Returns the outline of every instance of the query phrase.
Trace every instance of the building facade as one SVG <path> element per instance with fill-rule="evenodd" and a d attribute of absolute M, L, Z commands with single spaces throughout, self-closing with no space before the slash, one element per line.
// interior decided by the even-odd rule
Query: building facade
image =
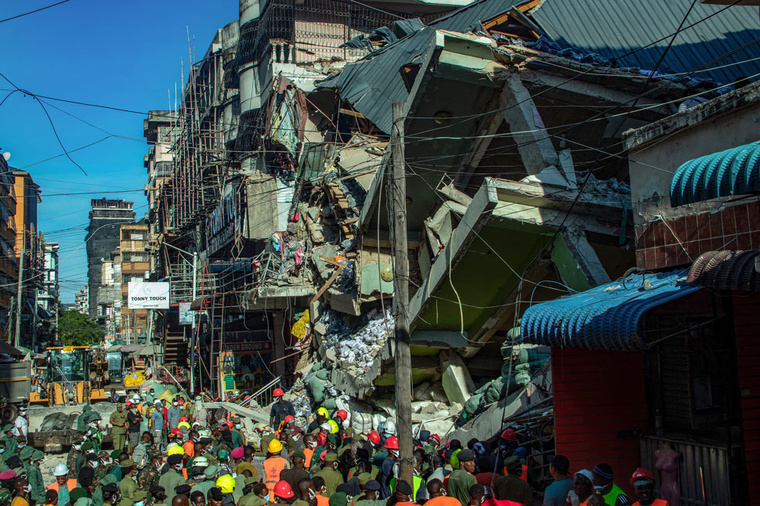
<path fill-rule="evenodd" d="M 111 294 L 104 293 L 101 298 L 102 274 L 102 263 L 104 259 L 109 259 L 113 250 L 120 246 L 120 225 L 134 223 L 135 214 L 133 210 L 133 203 L 122 200 L 103 199 L 91 199 L 92 209 L 89 214 L 89 225 L 87 229 L 88 233 L 86 237 L 88 266 L 88 292 L 89 314 L 91 318 L 96 319 L 103 318 L 105 314 L 104 308 L 112 302 Z"/>
<path fill-rule="evenodd" d="M 5 156 L 0 156 L 0 163 L 0 339 L 7 339 L 9 326 L 13 320 L 13 313 L 16 309 L 14 303 L 17 290 L 15 284 L 17 282 L 18 268 L 15 252 L 16 238 L 15 217 L 16 209 L 15 186 L 15 178 L 10 170 Z"/>

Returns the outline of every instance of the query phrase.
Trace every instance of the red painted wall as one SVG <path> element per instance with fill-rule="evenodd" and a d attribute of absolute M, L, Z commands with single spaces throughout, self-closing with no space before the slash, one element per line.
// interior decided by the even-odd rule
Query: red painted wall
<path fill-rule="evenodd" d="M 758 314 L 760 314 L 760 295 L 744 296 L 734 296 L 734 307 L 738 370 L 742 417 L 745 456 L 750 497 L 760 497 L 760 326 L 758 326 Z"/>
<path fill-rule="evenodd" d="M 615 473 L 615 482 L 627 492 L 632 493 L 627 480 L 640 464 L 640 446 L 638 438 L 622 440 L 618 438 L 618 432 L 648 429 L 649 424 L 644 375 L 643 354 L 639 353 L 596 351 L 552 348 L 552 364 L 557 452 L 570 458 L 572 472 L 585 468 L 592 469 L 597 464 L 605 462 L 611 465 Z"/>

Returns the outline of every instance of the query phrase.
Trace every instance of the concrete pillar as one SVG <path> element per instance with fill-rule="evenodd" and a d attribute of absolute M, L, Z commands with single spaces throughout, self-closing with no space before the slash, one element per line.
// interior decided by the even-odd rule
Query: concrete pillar
<path fill-rule="evenodd" d="M 259 17 L 261 12 L 261 5 L 260 0 L 239 0 L 239 22 L 240 26 L 254 19 Z"/>
<path fill-rule="evenodd" d="M 273 327 L 272 335 L 273 339 L 273 359 L 278 359 L 285 356 L 286 354 L 283 330 L 284 326 L 285 313 L 282 311 L 271 311 L 270 316 Z M 277 376 L 282 376 L 286 374 L 286 359 L 282 360 L 279 360 L 270 365 L 270 370 Z"/>
<path fill-rule="evenodd" d="M 528 90 L 524 86 L 518 74 L 510 73 L 506 80 L 500 98 L 500 104 L 502 108 L 505 121 L 513 132 L 531 132 L 514 135 L 514 140 L 518 145 L 519 152 L 526 170 L 529 175 L 537 174 L 547 167 L 559 167 L 559 159 L 541 118 Z"/>
<path fill-rule="evenodd" d="M 556 241 L 552 254 L 552 258 L 564 282 L 573 289 L 580 291 L 607 283 L 611 281 L 595 251 L 589 243 L 582 227 L 572 226 L 560 232 L 561 241 Z"/>

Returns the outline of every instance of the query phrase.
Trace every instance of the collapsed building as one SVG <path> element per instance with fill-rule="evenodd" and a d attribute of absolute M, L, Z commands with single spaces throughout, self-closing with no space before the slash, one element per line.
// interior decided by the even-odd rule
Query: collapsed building
<path fill-rule="evenodd" d="M 352 426 L 367 431 L 395 414 L 393 394 L 393 243 L 388 172 L 392 103 L 404 103 L 414 424 L 418 430 L 489 439 L 500 433 L 506 418 L 535 435 L 535 456 L 553 452 L 552 408 L 553 384 L 549 345 L 520 340 L 520 320 L 527 307 L 611 282 L 637 264 L 628 157 L 621 140 L 624 131 L 661 120 L 677 111 L 730 91 L 735 80 L 758 74 L 758 64 L 731 50 L 758 35 L 741 14 L 715 6 L 697 5 L 698 33 L 684 29 L 682 44 L 671 50 L 656 73 L 658 58 L 690 2 L 676 1 L 664 6 L 674 22 L 657 25 L 627 13 L 619 0 L 585 10 L 581 2 L 480 0 L 446 15 L 440 4 L 365 4 L 302 2 L 241 2 L 240 19 L 220 30 L 202 61 L 193 67 L 178 110 L 150 116 L 145 129 L 157 143 L 145 166 L 157 176 L 148 187 L 156 258 L 154 276 L 174 278 L 172 308 L 164 319 L 165 353 L 182 365 L 189 358 L 199 382 L 223 396 L 247 390 L 265 398 L 274 385 L 287 385 L 302 417 L 317 405 L 348 410 Z M 714 70 L 698 56 L 709 44 L 721 57 Z M 192 253 L 197 253 L 196 290 L 191 294 L 187 268 Z M 158 177 L 158 154 L 171 162 Z"/>

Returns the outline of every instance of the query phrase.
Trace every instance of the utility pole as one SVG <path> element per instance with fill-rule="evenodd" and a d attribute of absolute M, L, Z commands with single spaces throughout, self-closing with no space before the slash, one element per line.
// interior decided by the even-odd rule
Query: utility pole
<path fill-rule="evenodd" d="M 189 380 L 190 392 L 194 395 L 195 389 L 195 380 L 194 376 L 195 362 L 196 334 L 196 312 L 191 309 L 192 319 L 190 342 L 191 345 L 190 350 L 190 363 Z M 197 252 L 193 252 L 193 261 L 192 268 L 193 272 L 192 283 L 192 299 L 191 304 L 195 302 L 197 289 L 197 262 L 198 256 Z"/>
<path fill-rule="evenodd" d="M 15 331 L 14 347 L 20 346 L 21 327 L 22 303 L 23 293 L 23 285 L 24 263 L 25 251 L 26 230 L 22 230 L 20 256 L 18 277 L 17 300 L 16 328 Z"/>
<path fill-rule="evenodd" d="M 391 146 L 393 174 L 391 178 L 393 211 L 393 241 L 395 262 L 394 271 L 394 298 L 396 306 L 395 341 L 395 367 L 396 383 L 395 387 L 400 461 L 399 477 L 413 485 L 413 468 L 412 461 L 413 453 L 411 408 L 412 386 L 409 317 L 409 298 L 408 287 L 409 281 L 408 264 L 406 190 L 404 140 L 404 103 L 397 102 L 392 104 L 393 122 L 391 137 Z"/>
<path fill-rule="evenodd" d="M 8 310 L 8 322 L 7 326 L 8 336 L 8 342 L 9 344 L 13 342 L 13 328 L 12 324 L 13 320 L 13 308 L 15 304 L 15 297 L 11 296 L 10 302 Z"/>

